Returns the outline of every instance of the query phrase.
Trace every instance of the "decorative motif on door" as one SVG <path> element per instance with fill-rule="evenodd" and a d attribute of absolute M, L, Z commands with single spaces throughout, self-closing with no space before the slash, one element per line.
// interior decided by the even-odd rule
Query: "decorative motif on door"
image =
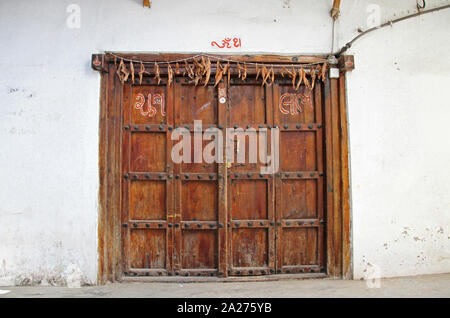
<path fill-rule="evenodd" d="M 280 96 L 279 103 L 279 109 L 282 114 L 287 114 L 295 115 L 303 112 L 303 107 L 307 106 L 311 106 L 311 95 L 290 93 L 285 93 Z"/>
<path fill-rule="evenodd" d="M 148 94 L 147 105 L 147 110 L 143 109 L 145 108 L 145 100 L 146 102 L 145 96 L 141 93 L 140 93 L 136 95 L 136 100 L 134 105 L 135 109 L 139 110 L 142 116 L 151 118 L 155 116 L 157 112 L 157 106 L 161 107 L 160 108 L 161 115 L 164 116 L 166 115 L 165 110 L 164 99 L 164 95 L 162 94 Z"/>

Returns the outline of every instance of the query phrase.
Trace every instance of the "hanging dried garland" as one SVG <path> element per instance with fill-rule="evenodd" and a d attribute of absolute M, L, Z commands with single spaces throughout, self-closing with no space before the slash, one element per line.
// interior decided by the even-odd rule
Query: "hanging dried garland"
<path fill-rule="evenodd" d="M 159 86 L 161 82 L 161 76 L 160 65 L 167 65 L 167 84 L 170 86 L 173 82 L 175 76 L 183 76 L 188 77 L 195 86 L 200 85 L 206 86 L 210 82 L 212 71 L 212 64 L 211 59 L 216 59 L 214 85 L 215 87 L 226 76 L 229 84 L 233 67 L 238 79 L 245 81 L 249 72 L 249 68 L 254 68 L 256 76 L 256 80 L 261 79 L 261 86 L 269 86 L 273 84 L 275 80 L 276 73 L 282 77 L 287 77 L 291 79 L 292 87 L 297 91 L 302 83 L 310 90 L 314 89 L 316 79 L 326 82 L 326 77 L 328 65 L 326 62 L 294 65 L 245 62 L 234 61 L 213 56 L 203 55 L 198 55 L 191 57 L 174 61 L 162 62 L 146 62 L 127 59 L 111 53 L 105 53 L 114 56 L 114 64 L 116 68 L 116 73 L 120 81 L 124 84 L 129 78 L 131 74 L 131 83 L 136 83 L 135 72 L 135 64 L 139 64 L 138 79 L 139 84 L 142 84 L 144 75 L 152 76 Z M 153 72 L 148 71 L 144 64 L 154 64 L 153 68 Z M 127 66 L 125 62 L 129 62 L 129 69 Z M 120 61 L 117 67 L 118 58 Z"/>

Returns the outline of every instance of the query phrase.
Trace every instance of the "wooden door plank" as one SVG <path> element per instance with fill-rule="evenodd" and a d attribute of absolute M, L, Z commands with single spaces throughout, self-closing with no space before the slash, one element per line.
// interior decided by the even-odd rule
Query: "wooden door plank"
<path fill-rule="evenodd" d="M 326 229 L 327 233 L 327 271 L 328 275 L 334 276 L 335 274 L 336 261 L 335 256 L 334 228 L 335 224 L 334 215 L 334 206 L 333 201 L 334 197 L 333 192 L 334 188 L 333 177 L 333 159 L 332 152 L 333 154 L 332 126 L 331 103 L 331 83 L 328 77 L 324 87 L 324 94 L 325 100 L 324 104 L 325 122 L 325 129 L 326 167 L 326 215 L 327 225 Z"/>
<path fill-rule="evenodd" d="M 274 272 L 276 267 L 276 234 L 274 226 L 270 226 L 271 222 L 275 224 L 276 213 L 275 190 L 274 174 L 267 174 L 267 187 L 268 219 L 267 227 L 269 244 L 269 260 L 268 264 L 269 270 Z M 274 112 L 276 108 L 275 106 L 273 93 L 274 89 L 273 85 L 265 87 L 265 102 L 266 118 L 265 127 L 271 126 L 272 128 L 274 125 Z M 271 144 L 272 133 L 271 133 L 270 129 L 267 129 L 268 138 L 267 153 L 274 161 L 274 149 L 272 149 Z"/>
<path fill-rule="evenodd" d="M 170 86 L 166 84 L 167 97 L 166 110 L 166 161 L 167 165 L 166 194 L 166 246 L 166 265 L 168 273 L 173 271 L 174 238 L 173 231 L 173 226 L 169 226 L 169 224 L 173 224 L 175 207 L 174 196 L 174 184 L 175 180 L 174 175 L 174 163 L 171 157 L 172 148 L 175 143 L 171 140 L 174 123 L 174 115 L 175 93 L 175 85 Z"/>
<path fill-rule="evenodd" d="M 114 140 L 115 148 L 113 174 L 114 172 L 114 177 L 113 181 L 114 185 L 114 191 L 112 194 L 112 200 L 114 205 L 113 209 L 114 227 L 114 236 L 113 243 L 114 247 L 113 264 L 113 272 L 114 280 L 118 280 L 122 275 L 122 269 L 121 262 L 122 264 L 121 237 L 122 233 L 121 210 L 122 205 L 121 201 L 122 187 L 121 165 L 122 161 L 122 149 L 121 145 L 122 135 L 122 120 L 121 116 L 124 98 L 123 94 L 124 92 L 124 86 L 123 86 L 116 90 L 117 94 L 114 116 Z"/>
<path fill-rule="evenodd" d="M 282 190 L 281 169 L 283 158 L 279 158 L 280 165 L 279 170 L 280 171 L 274 172 L 273 177 L 275 196 L 275 213 L 274 218 L 272 222 L 273 226 L 273 230 L 275 233 L 275 248 L 276 252 L 275 271 L 276 273 L 280 274 L 283 265 L 282 262 L 283 253 L 282 230 L 282 210 L 281 206 L 282 198 Z M 272 86 L 272 105 L 278 105 L 280 97 L 280 90 L 281 88 L 279 84 L 275 83 Z M 280 117 L 278 107 L 272 107 L 273 111 L 273 127 L 279 127 L 280 123 Z M 281 157 L 281 148 L 284 146 L 281 142 L 281 133 L 280 136 L 279 144 L 280 150 L 280 155 Z"/>
<path fill-rule="evenodd" d="M 316 133 L 317 170 L 319 174 L 319 177 L 317 183 L 317 209 L 319 222 L 318 233 L 318 257 L 319 265 L 321 269 L 325 267 L 324 246 L 325 242 L 324 237 L 325 233 L 324 232 L 325 225 L 324 218 L 324 190 L 325 192 L 324 183 L 324 167 L 323 138 L 323 129 L 319 128 Z M 323 114 L 322 110 L 323 106 L 322 101 L 322 91 L 323 87 L 322 83 L 318 81 L 316 84 L 314 91 L 315 111 L 315 122 L 323 127 Z"/>
<path fill-rule="evenodd" d="M 340 123 L 339 114 L 338 83 L 338 79 L 330 79 L 331 124 L 332 138 L 331 142 L 332 170 L 333 208 L 333 212 L 331 218 L 332 224 L 328 224 L 332 229 L 332 240 L 330 248 L 334 263 L 330 270 L 330 272 L 333 276 L 338 277 L 341 275 L 342 263 L 341 246 L 342 234 L 341 224 L 342 224 L 340 204 L 340 183 L 341 179 L 340 162 L 340 150 L 339 121 Z"/>
<path fill-rule="evenodd" d="M 174 274 L 179 273 L 181 269 L 181 225 L 181 164 L 174 164 L 175 183 L 174 200 L 174 208 L 172 232 L 173 234 L 173 257 L 172 262 L 173 266 L 170 274 Z M 181 123 L 181 83 L 177 81 L 174 85 L 174 108 L 173 106 L 174 114 L 173 120 L 174 122 L 174 128 L 180 127 Z"/>
<path fill-rule="evenodd" d="M 106 226 L 108 233 L 108 243 L 111 248 L 107 249 L 105 257 L 107 261 L 106 260 L 107 281 L 114 281 L 114 251 L 115 253 L 114 244 L 115 239 L 114 236 L 114 214 L 114 201 L 108 196 L 114 193 L 115 187 L 114 180 L 114 162 L 117 158 L 115 156 L 115 108 L 117 101 L 117 90 L 118 90 L 116 77 L 112 78 L 114 87 L 111 92 L 111 97 L 107 106 L 107 134 L 108 138 L 107 145 L 107 152 L 111 155 L 110 160 L 107 160 L 107 180 L 108 178 L 107 187 L 107 195 L 106 208 L 108 212 L 112 214 L 110 217 L 107 217 L 107 222 Z"/>
<path fill-rule="evenodd" d="M 122 112 L 122 130 L 124 131 L 122 139 L 122 166 L 121 170 L 122 178 L 122 208 L 121 213 L 122 235 L 122 262 L 123 270 L 128 271 L 130 267 L 129 261 L 129 241 L 130 241 L 128 224 L 127 223 L 129 215 L 129 204 L 130 182 L 129 176 L 130 166 L 130 129 L 125 129 L 125 126 L 130 127 L 131 123 L 130 118 L 131 106 L 130 108 L 131 100 L 131 85 L 127 85 L 124 89 L 123 105 L 124 105 Z"/>
<path fill-rule="evenodd" d="M 222 138 L 223 141 L 222 146 L 222 162 L 218 164 L 217 178 L 218 188 L 218 200 L 219 204 L 218 209 L 218 232 L 219 238 L 218 242 L 219 246 L 219 263 L 218 274 L 219 276 L 228 277 L 229 264 L 228 255 L 229 243 L 227 226 L 228 218 L 228 211 L 227 166 L 225 161 L 226 157 L 226 142 L 225 129 L 221 129 L 223 133 Z M 217 90 L 218 106 L 218 123 L 217 127 L 227 127 L 227 120 L 229 100 L 228 83 L 226 78 L 223 81 L 219 83 Z M 225 104 L 220 101 L 220 97 L 225 97 Z"/>
<path fill-rule="evenodd" d="M 105 240 L 106 234 L 105 236 L 106 207 L 106 184 L 107 180 L 106 175 L 106 161 L 107 157 L 106 144 L 107 138 L 106 129 L 106 120 L 107 114 L 106 110 L 108 98 L 108 94 L 111 86 L 109 84 L 110 76 L 102 74 L 101 78 L 100 97 L 100 111 L 99 128 L 100 132 L 99 137 L 99 206 L 98 229 L 98 251 L 99 255 L 98 270 L 98 282 L 101 284 L 105 283 L 106 274 L 105 265 L 105 251 L 107 247 Z M 109 66 L 110 71 L 113 66 Z"/>
<path fill-rule="evenodd" d="M 349 180 L 349 170 L 348 161 L 349 163 L 348 136 L 347 111 L 346 106 L 346 73 L 341 71 L 339 82 L 339 97 L 340 119 L 341 145 L 341 169 L 342 191 L 341 195 L 342 211 L 341 209 L 342 217 L 342 274 L 344 279 L 352 279 L 351 264 L 351 255 L 350 242 L 351 238 L 350 236 L 351 232 L 350 205 Z"/>

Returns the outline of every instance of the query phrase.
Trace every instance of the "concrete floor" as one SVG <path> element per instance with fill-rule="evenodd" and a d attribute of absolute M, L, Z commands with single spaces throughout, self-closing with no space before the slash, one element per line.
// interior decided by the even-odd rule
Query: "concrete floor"
<path fill-rule="evenodd" d="M 76 288 L 52 287 L 0 287 L 0 298 L 31 297 L 86 297 L 91 298 L 100 297 L 104 298 L 115 297 L 135 298 L 142 297 L 156 298 L 161 297 L 185 297 L 189 298 L 202 297 L 217 297 L 221 298 L 232 297 L 344 297 L 441 297 L 450 298 L 450 274 L 432 275 L 383 279 L 380 281 L 381 288 L 369 288 L 366 281 L 349 281 L 324 279 L 290 280 L 266 282 L 213 283 L 117 283 L 100 286 Z M 4 294 L 5 290 L 10 292 Z"/>

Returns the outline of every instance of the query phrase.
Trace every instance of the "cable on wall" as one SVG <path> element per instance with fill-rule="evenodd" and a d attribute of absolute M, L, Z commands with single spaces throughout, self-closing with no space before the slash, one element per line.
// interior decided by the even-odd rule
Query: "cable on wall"
<path fill-rule="evenodd" d="M 336 58 L 340 57 L 343 53 L 344 53 L 352 46 L 354 42 L 363 36 L 369 33 L 378 29 L 380 29 L 387 26 L 391 26 L 396 23 L 415 17 L 429 13 L 430 13 L 450 8 L 450 5 L 444 5 L 446 6 L 437 7 L 432 9 L 417 12 L 417 13 L 413 14 L 393 20 L 387 22 L 375 27 L 370 28 L 364 31 L 358 35 L 340 49 L 340 51 L 335 54 Z M 425 1 L 421 1 L 423 2 L 423 9 L 425 6 Z M 419 9 L 419 4 L 417 4 L 417 5 Z"/>

